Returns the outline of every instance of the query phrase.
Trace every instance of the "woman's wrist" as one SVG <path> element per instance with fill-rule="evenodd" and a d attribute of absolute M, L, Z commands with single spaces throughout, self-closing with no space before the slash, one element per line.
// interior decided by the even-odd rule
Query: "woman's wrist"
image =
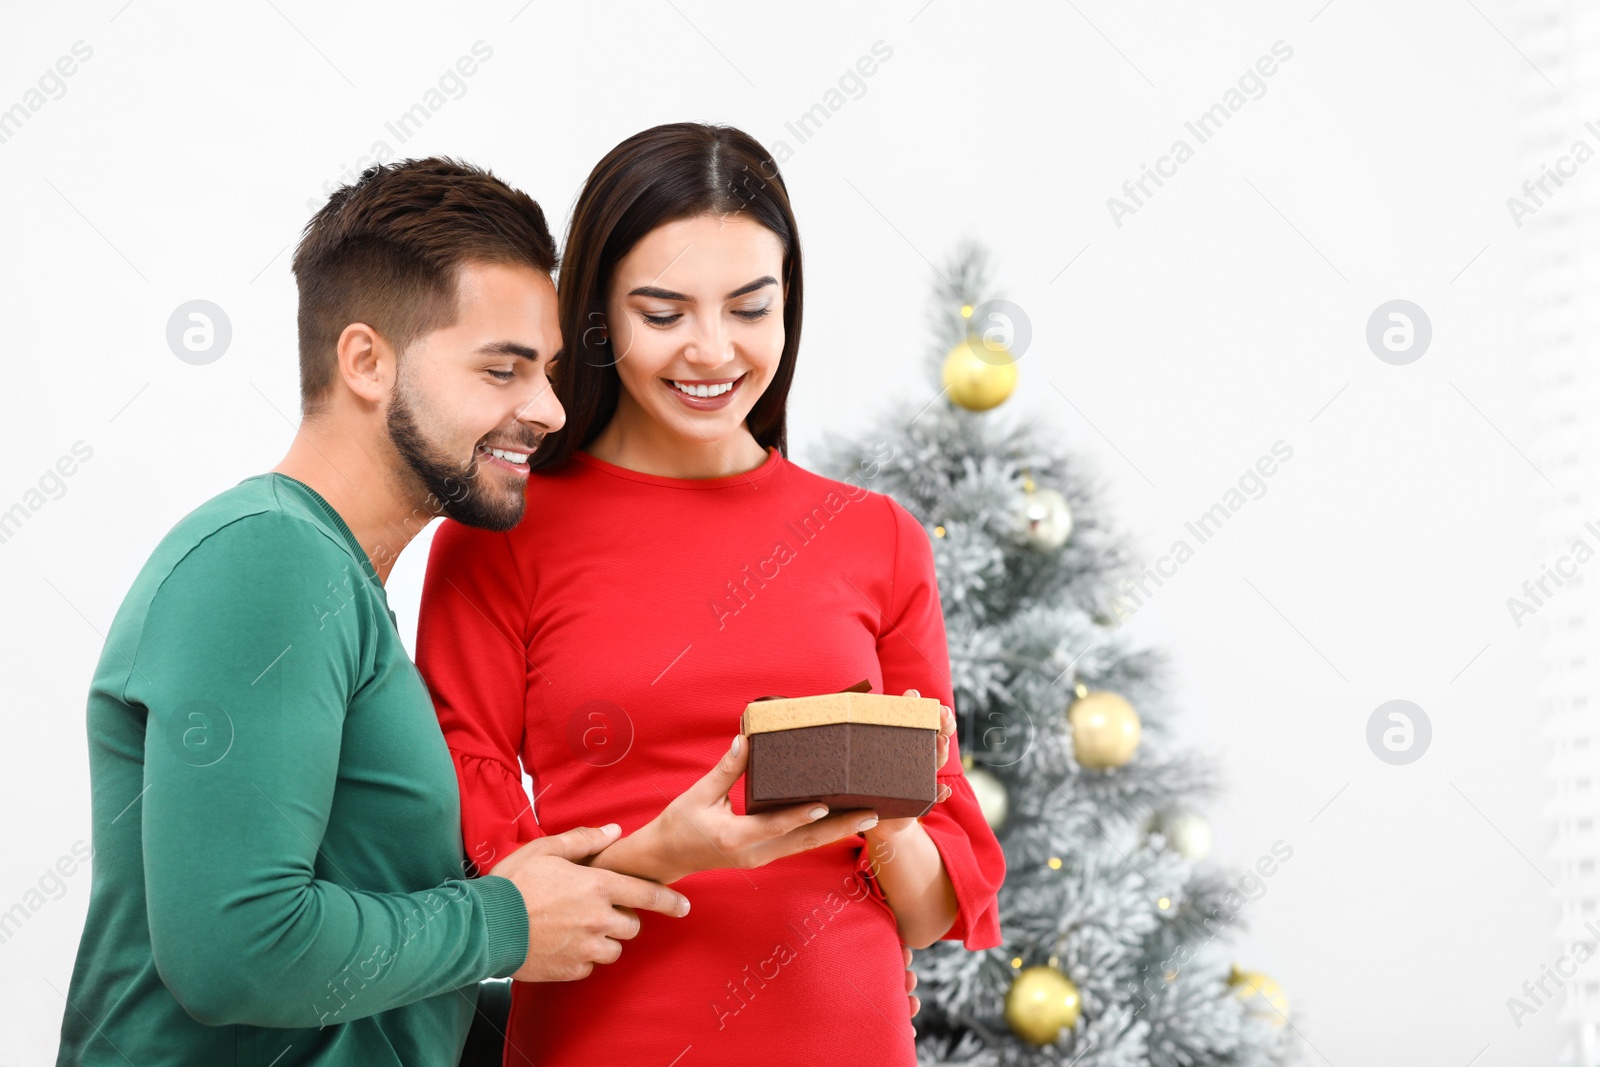
<path fill-rule="evenodd" d="M 903 843 L 907 836 L 924 832 L 918 818 L 901 819 L 881 820 L 874 826 L 862 833 L 868 844 L 874 848 L 874 856 L 880 846 L 893 846 L 897 841 Z"/>
<path fill-rule="evenodd" d="M 666 869 L 666 865 L 656 856 L 651 846 L 652 836 L 649 832 L 652 827 L 648 825 L 635 833 L 618 840 L 592 857 L 588 865 L 636 877 L 644 878 L 665 884 L 679 877 Z"/>

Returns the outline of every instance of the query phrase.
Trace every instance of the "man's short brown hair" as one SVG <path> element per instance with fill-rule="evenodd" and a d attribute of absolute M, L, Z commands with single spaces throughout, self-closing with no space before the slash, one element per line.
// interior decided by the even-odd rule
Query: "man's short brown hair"
<path fill-rule="evenodd" d="M 354 184 L 340 188 L 307 224 L 292 262 L 299 293 L 298 328 L 302 410 L 306 417 L 317 412 L 337 374 L 337 341 L 347 325 L 358 321 L 373 327 L 400 353 L 418 336 L 451 325 L 456 315 L 458 269 L 471 261 L 529 266 L 548 274 L 557 267 L 557 254 L 539 204 L 485 170 L 452 159 L 434 158 L 397 161 L 368 168 Z"/>

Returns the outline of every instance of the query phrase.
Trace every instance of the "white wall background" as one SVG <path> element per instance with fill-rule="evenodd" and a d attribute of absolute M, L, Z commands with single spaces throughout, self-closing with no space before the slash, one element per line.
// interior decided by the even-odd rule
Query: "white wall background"
<path fill-rule="evenodd" d="M 0 38 L 0 108 L 10 107 L 78 40 L 94 53 L 0 150 L 0 308 L 4 308 L 0 511 L 17 501 L 79 439 L 94 455 L 0 550 L 5 731 L 0 736 L 0 910 L 19 899 L 89 829 L 83 700 L 105 629 L 147 552 L 180 516 L 207 497 L 276 463 L 290 440 L 297 396 L 289 249 L 322 191 L 382 139 L 399 155 L 453 154 L 488 165 L 538 198 L 560 229 L 587 169 L 622 137 L 665 120 L 725 121 L 795 150 L 785 168 L 808 252 L 809 317 L 790 418 L 799 460 L 823 431 L 849 429 L 901 394 L 923 395 L 923 322 L 930 270 L 965 235 L 995 250 L 1006 295 L 1029 311 L 1036 335 L 1007 415 L 1044 419 L 1107 478 L 1116 515 L 1154 559 L 1280 438 L 1295 456 L 1130 624 L 1174 656 L 1187 736 L 1221 760 L 1232 788 L 1211 814 L 1217 864 L 1240 871 L 1281 837 L 1295 853 L 1252 906 L 1237 959 L 1284 982 L 1312 1064 L 1526 1065 L 1551 1062 L 1559 1038 L 1554 1006 L 1517 1029 L 1504 1002 L 1553 958 L 1533 636 L 1511 625 L 1504 602 L 1541 564 L 1530 547 L 1530 500 L 1542 477 L 1518 452 L 1533 435 L 1517 353 L 1519 242 L 1504 203 L 1523 181 L 1516 123 L 1530 76 L 1507 0 L 981 3 L 952 0 L 763 5 L 705 0 L 563 5 L 517 0 L 456 5 L 99 1 L 12 7 Z M 83 873 L 0 949 L 0 1067 L 51 1062 L 89 885 Z M 1115 226 L 1105 204 L 1280 39 L 1293 59 L 1137 213 Z M 1366 748 L 1367 716 L 1392 697 L 1417 701 L 1435 726 L 1431 751 L 1409 767 L 1386 766 Z M 1416 301 L 1433 320 L 1432 349 L 1410 367 L 1380 363 L 1363 339 L 1371 310 L 1394 297 Z M 223 306 L 235 331 L 224 359 L 199 367 L 174 359 L 163 336 L 172 309 L 197 297 Z M 385 129 L 481 39 L 494 55 L 403 147 Z M 894 54 L 805 145 L 785 129 L 880 40 Z M 413 628 L 426 538 L 401 559 L 390 597 L 407 633 Z"/>

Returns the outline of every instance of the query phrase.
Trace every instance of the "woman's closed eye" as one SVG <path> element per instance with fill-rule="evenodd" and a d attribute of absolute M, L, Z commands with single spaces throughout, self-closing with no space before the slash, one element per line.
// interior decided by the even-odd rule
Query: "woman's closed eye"
<path fill-rule="evenodd" d="M 653 314 L 649 312 L 639 312 L 644 321 L 651 325 L 661 327 L 670 326 L 682 318 L 681 313 L 671 313 Z M 768 315 L 771 309 L 770 305 L 764 305 L 758 308 L 735 309 L 732 313 L 745 321 L 754 322 Z"/>

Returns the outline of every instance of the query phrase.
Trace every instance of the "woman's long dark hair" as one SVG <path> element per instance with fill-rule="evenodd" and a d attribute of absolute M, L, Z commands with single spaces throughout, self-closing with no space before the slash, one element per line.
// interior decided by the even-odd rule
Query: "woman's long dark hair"
<path fill-rule="evenodd" d="M 547 435 L 529 461 L 533 469 L 559 465 L 598 436 L 615 413 L 621 387 L 605 317 L 607 292 L 619 261 L 649 232 L 663 224 L 704 214 L 747 213 L 777 236 L 784 250 L 783 265 L 785 340 L 778 369 L 747 417 L 747 427 L 762 448 L 776 447 L 787 457 L 786 408 L 800 337 L 803 297 L 800 243 L 786 188 L 772 156 L 749 135 L 733 127 L 674 122 L 643 131 L 618 144 L 593 169 L 578 198 L 570 221 L 559 277 L 559 318 L 565 347 L 554 388 L 567 416 L 563 429 Z"/>

